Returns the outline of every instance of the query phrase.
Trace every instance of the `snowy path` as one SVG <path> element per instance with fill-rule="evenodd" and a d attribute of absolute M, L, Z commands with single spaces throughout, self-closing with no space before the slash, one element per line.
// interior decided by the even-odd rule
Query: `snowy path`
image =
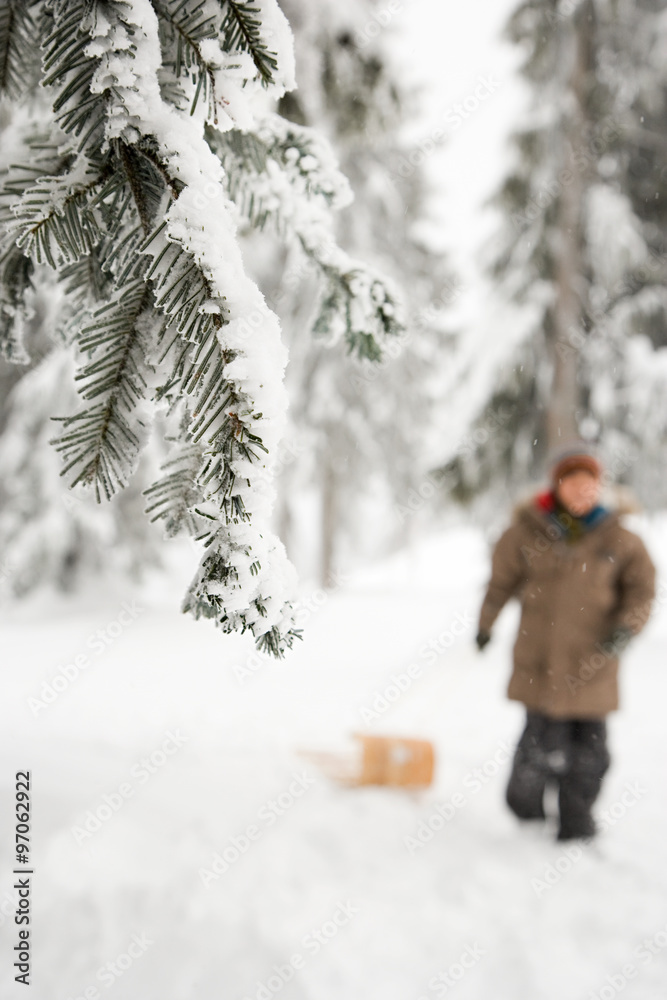
<path fill-rule="evenodd" d="M 667 612 L 663 607 L 623 664 L 625 710 L 610 721 L 613 764 L 598 811 L 611 811 L 611 824 L 596 846 L 567 854 L 544 829 L 520 829 L 502 804 L 508 752 L 521 727 L 522 711 L 503 698 L 515 611 L 507 611 L 488 650 L 480 657 L 471 650 L 474 617 L 486 571 L 485 547 L 476 533 L 443 536 L 329 596 L 310 595 L 306 640 L 283 665 L 254 659 L 252 644 L 177 615 L 165 597 L 135 603 L 128 593 L 60 604 L 38 628 L 28 607 L 3 616 L 4 683 L 1 794 L 4 815 L 10 816 L 13 772 L 29 766 L 34 781 L 34 998 L 140 1000 L 413 1000 L 449 996 L 462 1000 L 601 1000 L 663 1000 L 667 992 L 667 793 L 665 786 L 667 676 L 661 654 L 667 634 Z M 341 744 L 351 731 L 363 729 L 430 737 L 438 751 L 437 780 L 428 792 L 409 794 L 375 788 L 348 791 L 334 786 L 295 753 L 298 748 Z M 16 938 L 12 920 L 10 830 L 0 842 L 1 996 L 23 996 L 7 961 Z M 388 710 L 365 726 L 361 716 L 412 662 L 423 672 Z M 435 662 L 423 647 L 432 640 L 445 646 L 454 623 L 463 634 Z M 45 680 L 63 690 L 43 709 L 27 699 L 41 697 Z M 103 820 L 92 834 L 85 825 L 96 811 Z M 214 855 L 227 858 L 227 871 L 216 874 Z M 69 663 L 71 680 L 55 682 Z"/>

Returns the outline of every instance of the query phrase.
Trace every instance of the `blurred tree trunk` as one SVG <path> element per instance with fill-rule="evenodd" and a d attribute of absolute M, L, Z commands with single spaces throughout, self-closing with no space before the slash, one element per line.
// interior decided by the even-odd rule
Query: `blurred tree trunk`
<path fill-rule="evenodd" d="M 337 504 L 337 479 L 333 465 L 333 458 L 328 448 L 323 453 L 321 481 L 321 543 L 320 584 L 325 588 L 331 585 L 333 577 L 337 521 L 338 517 Z"/>
<path fill-rule="evenodd" d="M 570 29 L 570 76 L 567 94 L 573 105 L 563 115 L 564 127 L 562 141 L 567 154 L 565 165 L 569 179 L 563 182 L 559 205 L 557 257 L 555 271 L 556 298 L 552 332 L 552 347 L 553 376 L 546 418 L 547 450 L 553 452 L 579 436 L 577 416 L 581 403 L 579 376 L 585 286 L 582 221 L 589 160 L 586 149 L 587 125 L 587 98 L 590 74 L 594 67 L 593 46 L 593 6 L 591 0 L 587 0 L 579 8 L 572 20 Z"/>
<path fill-rule="evenodd" d="M 293 540 L 294 519 L 292 507 L 292 497 L 290 492 L 282 491 L 279 496 L 278 534 L 285 547 L 289 557 L 293 551 L 294 538 Z"/>

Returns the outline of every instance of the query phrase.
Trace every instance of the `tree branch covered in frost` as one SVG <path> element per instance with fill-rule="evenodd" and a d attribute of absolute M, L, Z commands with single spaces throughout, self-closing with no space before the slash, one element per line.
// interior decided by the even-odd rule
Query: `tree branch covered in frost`
<path fill-rule="evenodd" d="M 285 422 L 286 394 L 282 383 L 286 357 L 277 320 L 244 268 L 236 233 L 237 205 L 244 200 L 256 222 L 256 205 L 318 262 L 327 283 L 316 331 L 347 338 L 349 347 L 368 357 L 379 357 L 384 336 L 398 331 L 395 300 L 383 282 L 332 244 L 329 214 L 348 199 L 347 188 L 324 141 L 267 113 L 267 103 L 295 85 L 290 29 L 274 0 L 93 0 L 46 0 L 32 4 L 31 16 L 42 32 L 43 78 L 56 118 L 48 123 L 47 156 L 37 169 L 11 168 L 6 181 L 5 221 L 11 218 L 1 249 L 5 354 L 24 361 L 18 316 L 28 294 L 32 262 L 57 268 L 69 298 L 62 328 L 80 355 L 79 388 L 83 408 L 62 420 L 62 432 L 55 442 L 73 484 L 91 484 L 100 500 L 126 486 L 136 467 L 157 405 L 168 407 L 177 430 L 166 473 L 148 492 L 149 514 L 164 521 L 170 534 L 182 527 L 197 533 L 206 550 L 184 602 L 184 610 L 213 619 L 225 630 L 249 630 L 261 646 L 279 656 L 295 639 L 291 603 L 295 577 L 281 543 L 267 529 L 274 496 L 269 463 Z M 12 53 L 11 25 L 0 20 L 0 51 Z M 17 97 L 16 74 L 8 73 L 7 96 Z M 252 164 L 246 155 L 244 143 L 261 159 Z"/>
<path fill-rule="evenodd" d="M 345 207 L 353 199 L 347 181 L 332 164 L 332 153 L 325 138 L 276 115 L 269 118 L 251 135 L 235 130 L 222 134 L 209 129 L 211 146 L 218 154 L 229 177 L 232 197 L 246 218 L 259 229 L 270 223 L 281 234 L 296 240 L 308 258 L 318 266 L 322 280 L 322 290 L 313 328 L 316 334 L 325 336 L 331 345 L 343 336 L 349 349 L 361 358 L 380 359 L 384 337 L 395 335 L 401 328 L 397 298 L 384 279 L 363 263 L 355 260 L 334 242 L 331 211 Z"/>

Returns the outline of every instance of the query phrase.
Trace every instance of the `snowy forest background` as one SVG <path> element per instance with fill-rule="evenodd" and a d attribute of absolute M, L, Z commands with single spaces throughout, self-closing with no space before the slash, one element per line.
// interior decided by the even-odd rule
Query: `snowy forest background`
<path fill-rule="evenodd" d="M 327 585 L 333 574 L 388 552 L 459 506 L 484 520 L 542 474 L 547 451 L 577 434 L 598 443 L 614 478 L 630 486 L 645 510 L 663 508 L 661 391 L 663 375 L 664 286 L 663 213 L 664 18 L 661 4 L 527 4 L 494 8 L 479 62 L 455 42 L 460 32 L 479 45 L 478 28 L 446 21 L 432 53 L 418 30 L 435 15 L 417 2 L 390 8 L 363 4 L 283 5 L 295 35 L 297 90 L 286 92 L 276 109 L 289 121 L 313 128 L 331 144 L 330 161 L 314 168 L 331 172 L 335 159 L 351 187 L 355 201 L 335 212 L 335 237 L 341 248 L 393 280 L 406 322 L 390 336 L 378 365 L 350 348 L 324 316 L 312 337 L 322 270 L 285 214 L 291 206 L 249 206 L 263 197 L 241 148 L 226 155 L 246 265 L 280 321 L 288 351 L 288 422 L 278 453 L 275 525 L 301 575 Z M 45 264 L 26 279 L 14 253 L 5 258 L 4 344 L 0 453 L 4 470 L 0 517 L 4 586 L 19 596 L 50 580 L 58 587 L 77 588 L 89 573 L 139 572 L 165 561 L 165 535 L 143 515 L 146 490 L 167 455 L 163 410 L 126 488 L 107 505 L 59 476 L 63 463 L 47 442 L 57 436 L 52 420 L 77 410 L 71 348 L 72 300 Z M 2 162 L 17 162 L 30 140 L 21 104 L 4 101 Z M 346 204 L 343 188 L 328 197 L 330 206 Z M 311 205 L 311 240 L 322 220 Z"/>
<path fill-rule="evenodd" d="M 647 789 L 600 856 L 590 853 L 544 898 L 530 882 L 561 855 L 539 839 L 519 845 L 497 781 L 488 782 L 427 852 L 406 852 L 404 837 L 518 734 L 518 709 L 501 700 L 514 618 L 508 611 L 493 652 L 481 663 L 472 653 L 473 624 L 493 540 L 516 499 L 543 482 L 547 454 L 577 435 L 597 444 L 608 469 L 606 487 L 630 507 L 660 566 L 667 561 L 664 526 L 667 348 L 667 6 L 660 0 L 509 0 L 453 5 L 427 0 L 257 0 L 257 37 L 228 33 L 224 52 L 206 24 L 250 3 L 96 3 L 0 4 L 1 335 L 0 386 L 0 579 L 7 682 L 4 713 L 2 796 L 9 809 L 12 772 L 29 765 L 35 773 L 36 927 L 35 975 L 41 1000 L 102 996 L 292 998 L 445 996 L 444 975 L 478 940 L 484 956 L 456 987 L 457 996 L 542 999 L 615 995 L 624 958 L 641 973 L 622 987 L 630 1000 L 656 1000 L 667 982 L 662 945 L 646 960 L 634 951 L 666 926 L 663 878 L 667 805 L 660 791 L 662 612 L 628 657 L 627 712 L 614 721 L 618 759 L 607 806 L 637 778 Z M 419 798 L 366 789 L 353 798 L 312 772 L 313 788 L 215 885 L 202 884 L 201 872 L 303 768 L 299 748 L 344 745 L 398 671 L 426 662 L 425 641 L 436 642 L 437 668 L 376 721 L 377 730 L 430 737 L 441 759 L 435 788 Z M 137 109 L 126 77 L 109 121 L 86 132 L 77 86 L 63 99 L 58 136 L 48 100 L 29 82 L 40 75 L 34 42 L 43 10 L 49 11 L 52 85 L 65 87 L 69 32 L 99 7 L 107 16 L 161 17 L 160 101 Z M 174 729 L 187 735 L 183 749 L 94 834 L 82 836 L 84 819 Z M 350 897 L 361 914 L 317 952 L 302 942 Z M 144 932 L 158 943 L 106 985 L 95 973 Z M 117 429 L 83 441 L 67 438 L 82 411 L 96 419 L 98 402 Z M 265 985 L 301 940 L 307 969 L 277 989 Z M 190 313 L 174 289 L 193 280 L 175 245 L 207 276 Z M 4 874 L 0 948 L 12 951 L 11 880 Z M 228 374 L 196 367 L 219 338 Z M 99 30 L 99 52 L 113 74 L 117 36 Z M 121 69 L 148 81 L 154 50 Z M 453 647 L 438 640 L 457 620 L 469 623 Z M 84 652 L 95 668 L 62 674 Z M 137 182 L 145 187 L 144 211 L 132 207 Z M 130 626 L 116 624 L 125 608 L 140 608 Z M 20 995 L 10 973 L 2 972 L 6 996 Z M 146 272 L 160 300 L 146 304 Z M 185 27 L 200 39 L 193 49 L 182 43 Z M 169 207 L 170 240 L 158 228 Z"/>

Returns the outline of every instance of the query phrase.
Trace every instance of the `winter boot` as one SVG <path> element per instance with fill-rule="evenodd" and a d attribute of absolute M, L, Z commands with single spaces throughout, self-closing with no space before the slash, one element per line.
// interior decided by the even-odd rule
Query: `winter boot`
<path fill-rule="evenodd" d="M 566 770 L 569 765 L 569 744 L 572 724 L 568 721 L 552 719 L 540 713 L 529 711 L 525 728 L 518 743 L 511 775 L 506 794 L 506 801 L 514 813 L 521 819 L 545 819 L 544 795 L 547 784 Z"/>
<path fill-rule="evenodd" d="M 531 763 L 521 751 L 517 751 L 506 793 L 506 800 L 509 807 L 518 818 L 525 820 L 542 819 L 546 818 L 543 802 L 548 776 L 543 770 Z"/>
<path fill-rule="evenodd" d="M 566 772 L 559 776 L 559 803 L 560 825 L 558 840 L 589 839 L 595 836 L 596 826 L 592 816 L 592 807 L 600 791 L 603 777 L 610 765 L 610 759 L 606 744 L 606 726 L 604 720 L 577 720 L 573 724 L 573 737 L 570 749 L 570 763 Z"/>

